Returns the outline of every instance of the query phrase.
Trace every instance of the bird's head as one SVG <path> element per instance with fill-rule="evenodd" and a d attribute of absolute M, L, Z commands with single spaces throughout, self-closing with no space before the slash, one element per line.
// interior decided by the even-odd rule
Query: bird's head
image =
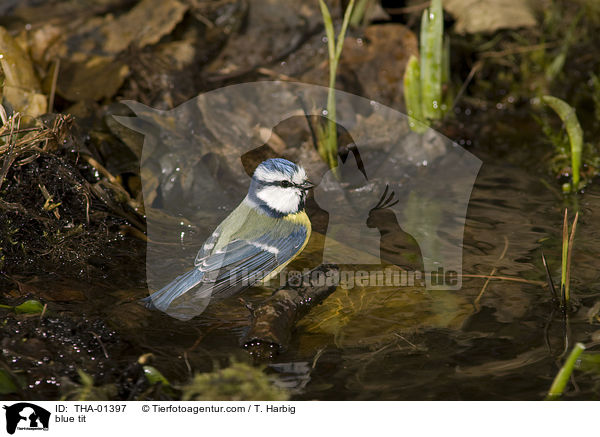
<path fill-rule="evenodd" d="M 265 211 L 274 215 L 284 215 L 296 213 L 303 210 L 307 192 L 313 185 L 307 178 L 305 170 L 301 167 L 290 161 L 281 158 L 267 159 L 259 164 L 254 173 L 248 194 L 248 200 L 259 206 Z"/>

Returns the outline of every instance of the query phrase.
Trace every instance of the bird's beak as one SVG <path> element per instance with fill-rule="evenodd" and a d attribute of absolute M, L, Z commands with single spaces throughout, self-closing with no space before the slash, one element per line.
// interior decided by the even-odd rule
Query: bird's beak
<path fill-rule="evenodd" d="M 305 180 L 300 186 L 302 189 L 307 190 L 312 188 L 315 187 L 315 184 L 308 180 Z"/>

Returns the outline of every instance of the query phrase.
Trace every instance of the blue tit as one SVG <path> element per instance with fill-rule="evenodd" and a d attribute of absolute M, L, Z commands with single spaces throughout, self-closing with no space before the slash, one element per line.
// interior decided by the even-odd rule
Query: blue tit
<path fill-rule="evenodd" d="M 266 281 L 275 276 L 305 248 L 311 233 L 311 223 L 304 209 L 307 192 L 313 185 L 308 180 L 304 168 L 284 159 L 278 158 L 267 160 L 258 165 L 252 177 L 248 193 L 241 203 L 222 221 L 203 245 L 195 259 L 194 268 L 143 300 L 148 308 L 155 308 L 181 320 L 188 320 L 202 313 L 212 298 L 225 298 L 233 295 L 261 280 Z"/>

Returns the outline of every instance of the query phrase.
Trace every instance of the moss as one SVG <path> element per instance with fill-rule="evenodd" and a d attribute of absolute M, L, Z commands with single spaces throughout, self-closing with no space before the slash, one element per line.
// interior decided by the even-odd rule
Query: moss
<path fill-rule="evenodd" d="M 183 388 L 183 400 L 247 400 L 280 401 L 286 400 L 290 397 L 287 392 L 274 386 L 267 376 L 260 369 L 244 363 L 233 363 L 230 367 L 213 372 L 196 375 L 190 383 Z"/>

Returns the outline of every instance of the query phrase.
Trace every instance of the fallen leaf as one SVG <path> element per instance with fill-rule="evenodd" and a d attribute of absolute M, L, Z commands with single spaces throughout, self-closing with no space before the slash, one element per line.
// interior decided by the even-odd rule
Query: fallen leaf
<path fill-rule="evenodd" d="M 455 31 L 458 33 L 474 33 L 485 32 L 490 33 L 500 29 L 510 29 L 535 26 L 537 22 L 530 8 L 527 0 L 445 0 L 443 3 L 443 8 L 456 18 Z"/>
<path fill-rule="evenodd" d="M 123 63 L 115 60 L 111 57 L 95 56 L 84 62 L 72 63 L 65 63 L 61 68 L 57 84 L 57 92 L 66 99 L 72 101 L 77 101 L 86 99 L 95 100 L 112 97 L 122 85 L 129 72 L 129 67 Z"/>
<path fill-rule="evenodd" d="M 129 11 L 117 17 L 111 14 L 93 17 L 80 26 L 77 31 L 67 36 L 56 50 L 60 56 L 79 61 L 86 59 L 90 53 L 106 56 L 117 55 L 131 46 L 140 48 L 157 43 L 164 36 L 170 33 L 182 19 L 188 7 L 176 0 L 167 1 L 161 0 L 143 0 Z"/>
<path fill-rule="evenodd" d="M 142 0 L 129 11 L 117 16 L 110 14 L 92 17 L 82 22 L 74 32 L 68 33 L 44 52 L 46 59 L 61 59 L 60 72 L 58 76 L 57 93 L 67 100 L 76 101 L 85 99 L 98 100 L 112 97 L 123 84 L 130 71 L 129 67 L 118 59 L 118 55 L 131 47 L 141 48 L 159 42 L 162 37 L 171 33 L 175 27 L 183 18 L 188 6 L 176 0 L 167 1 L 161 0 Z M 181 57 L 189 57 L 189 53 L 177 53 Z M 40 47 L 36 52 L 44 49 Z"/>
<path fill-rule="evenodd" d="M 24 113 L 33 117 L 36 117 L 46 112 L 47 108 L 47 103 L 46 98 L 41 92 L 41 85 L 39 80 L 35 73 L 31 60 L 28 55 L 18 44 L 5 28 L 0 27 L 0 64 L 4 78 L 4 97 L 16 112 Z"/>
<path fill-rule="evenodd" d="M 7 0 L 3 0 L 0 9 L 0 15 L 9 17 L 17 23 L 28 23 L 35 27 L 40 23 L 45 23 L 52 22 L 64 24 L 72 21 L 74 17 L 81 17 L 87 15 L 99 15 L 104 14 L 112 9 L 123 7 L 124 0 L 68 0 L 50 1 L 28 0 L 8 0 L 8 4 L 12 1 L 16 4 L 8 7 L 5 12 L 1 12 Z"/>
<path fill-rule="evenodd" d="M 267 64 L 288 51 L 292 47 L 300 42 L 307 31 L 306 18 L 303 14 L 309 12 L 301 7 L 299 2 L 291 0 L 255 0 L 248 3 L 247 23 L 239 33 L 233 34 L 218 57 L 206 68 L 211 74 L 228 75 L 247 71 L 257 66 Z M 243 14 L 246 11 L 239 11 Z M 270 29 L 266 33 L 265 29 Z"/>
<path fill-rule="evenodd" d="M 29 115 L 32 117 L 36 117 L 47 112 L 47 97 L 42 94 L 22 88 L 15 87 L 6 85 L 4 88 L 3 93 L 6 100 L 13 108 L 17 112 Z"/>

